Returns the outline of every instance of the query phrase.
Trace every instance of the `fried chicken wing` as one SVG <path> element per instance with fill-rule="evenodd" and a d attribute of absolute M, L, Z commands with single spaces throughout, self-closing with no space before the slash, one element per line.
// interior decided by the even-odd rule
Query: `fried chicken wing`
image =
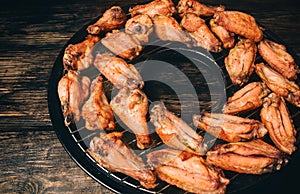
<path fill-rule="evenodd" d="M 127 127 L 133 131 L 136 136 L 137 142 L 137 147 L 141 149 L 145 149 L 152 145 L 152 142 L 146 119 L 146 117 L 148 110 L 148 98 L 140 89 L 136 89 L 130 90 L 126 88 L 122 88 L 119 92 L 112 100 L 110 104 L 113 110 Z"/>
<path fill-rule="evenodd" d="M 195 14 L 191 13 L 186 13 L 183 17 L 180 25 L 188 31 L 191 37 L 195 39 L 195 46 L 202 47 L 208 50 L 209 51 L 215 52 L 219 52 L 222 50 L 221 45 L 221 44 L 216 37 L 215 37 L 206 24 L 204 20 L 199 17 Z"/>
<path fill-rule="evenodd" d="M 108 33 L 107 32 L 106 37 L 101 40 L 101 43 L 112 52 L 117 55 L 125 59 L 133 60 L 135 57 L 139 55 L 143 48 L 138 40 L 136 39 L 132 36 L 124 32 L 117 30 L 113 30 L 112 33 Z"/>
<path fill-rule="evenodd" d="M 240 113 L 246 111 L 252 110 L 259 107 L 263 104 L 263 100 L 270 92 L 270 91 L 265 84 L 266 83 L 257 82 L 253 82 L 248 84 L 244 87 L 236 92 L 233 96 L 228 98 L 228 100 L 223 109 L 223 113 L 228 114 L 235 114 Z"/>
<path fill-rule="evenodd" d="M 146 14 L 152 18 L 157 15 L 160 15 L 171 16 L 175 13 L 177 12 L 174 3 L 170 0 L 155 0 L 147 4 L 141 5 L 137 5 L 132 8 L 129 9 L 129 13 L 130 12 L 132 17 L 142 14 Z"/>
<path fill-rule="evenodd" d="M 106 53 L 102 54 L 97 54 L 94 63 L 95 67 L 117 88 L 119 89 L 125 87 L 132 89 L 140 87 L 141 88 L 143 87 L 144 83 L 139 72 L 137 70 L 132 64 L 128 64 L 122 59 L 114 56 L 113 54 L 109 53 Z"/>
<path fill-rule="evenodd" d="M 85 40 L 81 42 L 76 44 L 72 44 L 68 45 L 64 52 L 63 59 L 64 69 L 68 70 L 72 70 L 79 71 L 89 68 L 92 65 L 94 58 L 92 54 L 92 50 L 96 43 L 100 42 L 100 38 L 97 36 L 88 35 L 86 39 Z"/>
<path fill-rule="evenodd" d="M 241 39 L 236 45 L 233 49 L 231 49 L 228 55 L 224 60 L 226 69 L 233 84 L 239 85 L 243 85 L 244 83 L 248 82 L 250 76 L 254 70 L 255 66 L 254 64 L 257 50 L 256 46 L 254 42 L 248 39 Z"/>
<path fill-rule="evenodd" d="M 221 26 L 225 28 L 227 30 L 234 33 L 242 36 L 255 42 L 259 42 L 263 37 L 263 33 L 262 31 L 257 24 L 254 18 L 250 15 L 242 12 L 236 11 L 224 11 L 220 12 L 216 12 L 214 15 L 214 20 L 216 24 Z"/>
<path fill-rule="evenodd" d="M 176 116 L 167 110 L 163 103 L 155 104 L 150 111 L 150 115 L 151 121 L 155 127 L 157 133 L 163 142 L 167 145 L 171 147 L 189 152 L 200 155 L 204 154 L 207 146 L 203 142 L 203 138 L 199 135 L 187 124 L 181 119 Z"/>
<path fill-rule="evenodd" d="M 215 12 L 220 11 L 224 11 L 225 9 L 225 7 L 220 5 L 221 6 L 208 6 L 201 3 L 197 0 L 180 0 L 177 6 L 178 13 L 179 13 L 181 17 L 185 14 L 188 13 L 193 13 L 197 15 L 198 16 L 210 16 L 214 15 Z"/>
<path fill-rule="evenodd" d="M 82 108 L 82 116 L 84 120 L 85 118 L 86 123 L 85 125 L 87 129 L 93 130 L 98 129 L 110 129 L 108 130 L 114 129 L 115 125 L 114 120 L 114 115 L 112 110 L 105 95 L 103 88 L 102 78 L 103 77 L 99 76 L 93 80 L 91 85 L 90 88 L 90 96 L 89 98 L 85 103 Z"/>
<path fill-rule="evenodd" d="M 267 132 L 267 130 L 262 123 L 256 120 L 225 114 L 215 113 L 208 113 L 206 112 L 201 115 L 194 115 L 193 118 L 194 125 L 199 128 L 204 130 L 209 133 L 218 138 L 230 142 L 234 142 L 250 140 L 258 138 L 261 138 L 265 136 Z"/>
<path fill-rule="evenodd" d="M 295 63 L 294 59 L 293 58 L 287 51 L 285 46 L 281 44 L 276 43 L 272 41 L 265 39 L 260 42 L 258 46 L 258 50 L 263 59 L 273 68 L 280 73 L 286 78 L 291 80 L 295 80 L 297 77 L 297 73 L 299 73 L 299 70 Z"/>
<path fill-rule="evenodd" d="M 79 120 L 81 115 L 80 112 L 81 107 L 85 99 L 88 98 L 89 92 L 90 79 L 88 77 L 84 76 L 80 77 L 78 72 L 73 71 L 69 70 L 60 80 L 58 84 L 58 93 L 63 112 L 63 115 L 65 119 L 65 124 L 68 126 L 71 122 Z"/>
<path fill-rule="evenodd" d="M 207 157 L 206 159 L 209 164 L 219 167 L 223 169 L 237 172 L 241 173 L 252 174 L 261 174 L 270 172 L 274 170 L 274 169 L 279 170 L 284 163 L 287 162 L 282 156 L 281 152 L 274 147 L 259 139 L 258 139 L 247 142 L 240 142 L 224 144 L 220 144 L 211 150 L 207 152 Z"/>
<path fill-rule="evenodd" d="M 268 97 L 264 99 L 264 104 L 260 114 L 262 121 L 268 130 L 270 136 L 273 141 L 278 148 L 284 152 L 288 154 L 292 154 L 296 149 L 295 145 L 296 139 L 295 134 L 296 136 L 296 131 L 294 127 L 293 123 L 290 117 L 287 107 L 283 98 L 279 96 L 272 92 Z"/>
<path fill-rule="evenodd" d="M 234 33 L 230 32 L 223 27 L 219 25 L 215 22 L 215 19 L 211 19 L 210 22 L 210 28 L 212 32 L 216 34 L 216 36 L 220 39 L 222 43 L 224 48 L 226 49 L 234 47 L 235 42 Z"/>
<path fill-rule="evenodd" d="M 149 16 L 145 14 L 141 14 L 133 17 L 128 20 L 125 25 L 125 32 L 130 35 L 134 36 L 138 41 L 147 43 L 149 35 L 153 32 L 153 24 L 152 20 Z"/>
<path fill-rule="evenodd" d="M 270 67 L 266 66 L 264 63 L 258 63 L 260 64 L 256 64 L 256 72 L 260 77 L 272 91 L 281 97 L 283 97 L 288 101 L 294 104 L 295 106 L 300 107 L 300 89 L 298 85 L 294 82 L 289 80 L 284 77 L 279 73 Z"/>
<path fill-rule="evenodd" d="M 158 38 L 165 41 L 173 41 L 180 42 L 185 44 L 189 47 L 193 44 L 192 39 L 188 33 L 184 31 L 176 20 L 172 17 L 165 16 L 161 15 L 158 15 L 153 18 L 153 20 L 155 32 Z"/>
<path fill-rule="evenodd" d="M 90 148 L 87 149 L 87 151 L 100 165 L 109 170 L 115 172 L 119 172 L 127 175 L 139 181 L 142 186 L 149 189 L 156 187 L 156 177 L 152 171 L 148 169 L 143 161 L 140 157 L 136 155 L 134 151 L 121 141 L 122 133 L 117 132 L 113 132 L 108 134 L 101 133 L 99 137 L 94 137 L 90 143 Z"/>
<path fill-rule="evenodd" d="M 207 164 L 205 160 L 201 157 L 187 152 L 177 150 L 167 149 L 163 149 L 156 151 L 152 152 L 147 155 L 147 161 L 154 169 L 156 173 L 161 180 L 165 181 L 170 184 L 178 187 L 189 192 L 196 193 L 216 194 L 225 193 L 226 187 L 229 183 L 229 181 L 224 175 L 221 169 Z"/>
<path fill-rule="evenodd" d="M 126 21 L 126 15 L 120 6 L 113 6 L 104 12 L 101 18 L 95 23 L 91 25 L 89 25 L 87 29 L 88 33 L 93 34 L 99 34 L 102 32 L 106 32 L 110 31 L 114 29 L 119 29 L 123 27 Z"/>

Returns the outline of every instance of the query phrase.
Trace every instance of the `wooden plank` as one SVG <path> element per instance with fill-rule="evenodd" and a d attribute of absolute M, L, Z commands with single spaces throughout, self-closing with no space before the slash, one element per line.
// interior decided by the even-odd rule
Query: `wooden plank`
<path fill-rule="evenodd" d="M 0 180 L 0 193 L 91 193 L 110 194 L 112 193 L 85 174 L 67 154 L 53 132 L 38 132 L 25 131 L 21 132 L 1 132 L 0 139 L 1 144 L 0 151 L 1 156 L 0 161 L 0 169 L 1 173 Z"/>

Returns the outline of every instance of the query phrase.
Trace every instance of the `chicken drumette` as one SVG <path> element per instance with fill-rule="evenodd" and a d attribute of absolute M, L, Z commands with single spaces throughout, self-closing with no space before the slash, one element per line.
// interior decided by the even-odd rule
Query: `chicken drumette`
<path fill-rule="evenodd" d="M 287 107 L 283 98 L 279 96 L 272 92 L 268 97 L 264 99 L 264 104 L 260 114 L 262 121 L 268 130 L 270 136 L 273 141 L 278 148 L 284 152 L 288 154 L 292 154 L 296 149 L 295 145 L 296 139 L 295 134 L 296 136 L 296 131 L 294 127 L 293 123 L 290 117 Z"/>
<path fill-rule="evenodd" d="M 137 142 L 137 147 L 141 149 L 148 148 L 152 143 L 146 119 L 148 108 L 148 98 L 140 89 L 136 89 L 130 90 L 127 88 L 122 88 L 116 96 L 111 100 L 110 104 L 112 108 L 115 113 L 128 128 L 133 131 L 136 136 Z"/>
<path fill-rule="evenodd" d="M 115 125 L 113 112 L 109 104 L 104 92 L 103 87 L 102 78 L 103 77 L 99 76 L 93 80 L 91 85 L 90 88 L 90 96 L 89 98 L 85 103 L 82 108 L 82 116 L 84 120 L 85 118 L 86 123 L 85 125 L 87 129 L 93 130 L 98 129 L 114 129 Z"/>
<path fill-rule="evenodd" d="M 263 33 L 262 31 L 257 24 L 254 18 L 250 15 L 242 12 L 236 11 L 219 11 L 221 12 L 216 12 L 214 15 L 214 22 L 218 25 L 223 27 L 227 30 L 234 33 L 242 36 L 255 42 L 259 42 L 263 37 Z"/>
<path fill-rule="evenodd" d="M 92 65 L 94 58 L 92 54 L 93 47 L 99 42 L 100 38 L 97 36 L 88 35 L 86 39 L 85 40 L 81 42 L 76 44 L 72 44 L 68 45 L 64 52 L 63 59 L 64 69 L 68 70 L 72 70 L 79 71 L 89 68 Z"/>
<path fill-rule="evenodd" d="M 88 99 L 89 91 L 90 80 L 88 77 L 84 76 L 80 77 L 78 72 L 73 71 L 69 70 L 60 80 L 58 84 L 58 93 L 61 104 L 63 111 L 63 115 L 65 119 L 65 124 L 68 126 L 71 122 L 79 120 L 81 116 L 80 112 L 82 104 L 87 97 Z"/>
<path fill-rule="evenodd" d="M 258 46 L 258 50 L 260 54 L 267 63 L 273 68 L 280 73 L 286 78 L 291 80 L 295 80 L 297 77 L 297 73 L 299 73 L 299 70 L 295 63 L 294 59 L 293 58 L 287 51 L 285 46 L 281 44 L 276 43 L 272 41 L 266 39 L 262 41 L 261 41 Z"/>
<path fill-rule="evenodd" d="M 189 48 L 192 44 L 193 45 L 192 39 L 188 33 L 184 31 L 176 20 L 172 17 L 165 16 L 161 15 L 158 15 L 153 18 L 153 20 L 155 32 L 158 38 L 165 41 L 171 41 L 180 42 L 186 44 Z"/>
<path fill-rule="evenodd" d="M 94 64 L 97 69 L 117 88 L 119 89 L 125 87 L 132 89 L 140 87 L 141 88 L 143 87 L 144 83 L 140 74 L 137 70 L 132 64 L 128 64 L 122 59 L 118 57 L 115 57 L 113 54 L 109 53 L 106 53 L 102 54 L 97 54 L 96 57 Z"/>
<path fill-rule="evenodd" d="M 190 35 L 195 41 L 194 46 L 202 47 L 208 50 L 208 51 L 219 52 L 222 50 L 220 41 L 213 35 L 208 26 L 206 25 L 205 20 L 202 19 L 195 14 L 191 13 L 186 13 L 183 17 L 180 25 L 188 31 Z"/>
<path fill-rule="evenodd" d="M 120 6 L 114 6 L 104 12 L 102 17 L 95 23 L 89 26 L 88 25 L 87 31 L 91 34 L 99 34 L 102 32 L 106 32 L 110 31 L 114 29 L 119 29 L 124 26 L 125 23 L 127 18 L 126 19 L 126 15 Z"/>
<path fill-rule="evenodd" d="M 254 70 L 255 65 L 254 65 L 256 54 L 257 49 L 255 43 L 252 41 L 248 39 L 241 39 L 236 45 L 233 49 L 231 49 L 228 55 L 225 59 L 224 61 L 225 63 L 226 69 L 233 84 L 240 85 L 242 85 L 247 82 L 250 76 Z"/>
<path fill-rule="evenodd" d="M 220 11 L 224 11 L 226 7 L 222 6 L 207 6 L 201 3 L 197 0 L 180 0 L 177 6 L 178 13 L 182 16 L 187 13 L 193 13 L 197 15 L 198 16 L 212 16 L 215 12 Z"/>
<path fill-rule="evenodd" d="M 105 37 L 101 40 L 101 43 L 112 52 L 117 55 L 125 59 L 133 60 L 135 57 L 139 55 L 143 48 L 138 40 L 131 35 L 121 31 L 117 30 L 113 30 L 111 33 L 107 33 Z"/>
<path fill-rule="evenodd" d="M 125 25 L 125 31 L 126 33 L 131 35 L 139 41 L 142 42 L 148 42 L 148 38 L 151 33 L 153 32 L 153 24 L 152 20 L 149 16 L 145 14 L 141 14 L 133 17 L 128 20 Z"/>
<path fill-rule="evenodd" d="M 157 15 L 159 15 L 172 16 L 175 12 L 176 14 L 176 9 L 174 3 L 170 0 L 155 0 L 147 4 L 141 5 L 137 5 L 132 8 L 129 9 L 129 13 L 130 12 L 132 17 L 142 14 L 146 14 L 152 18 Z"/>

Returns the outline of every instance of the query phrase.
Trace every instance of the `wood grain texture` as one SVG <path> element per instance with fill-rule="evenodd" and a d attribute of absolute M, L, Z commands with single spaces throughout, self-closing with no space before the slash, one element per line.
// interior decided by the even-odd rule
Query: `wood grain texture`
<path fill-rule="evenodd" d="M 141 0 L 127 1 L 118 0 L 106 1 L 95 0 L 55 1 L 48 2 L 31 0 L 27 1 L 21 1 L 11 0 L 0 8 L 0 91 L 0 156 L 0 193 L 112 193 L 92 179 L 79 168 L 70 158 L 61 145 L 56 136 L 49 117 L 47 102 L 47 88 L 49 78 L 54 61 L 64 45 L 81 27 L 100 15 L 105 9 L 113 5 L 127 6 L 141 2 L 146 2 Z M 223 4 L 230 10 L 241 10 L 250 13 L 267 29 L 272 31 L 284 40 L 289 47 L 300 57 L 300 4 L 294 0 L 283 1 L 279 0 L 247 0 L 243 1 L 233 0 L 229 1 L 205 0 L 200 2 L 218 5 Z M 296 181 L 291 180 L 288 186 L 296 188 Z M 280 191 L 280 185 L 273 186 Z"/>

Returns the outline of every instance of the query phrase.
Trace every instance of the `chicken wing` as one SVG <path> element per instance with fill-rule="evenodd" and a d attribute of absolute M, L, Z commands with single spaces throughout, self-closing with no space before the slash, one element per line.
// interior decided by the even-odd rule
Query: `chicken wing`
<path fill-rule="evenodd" d="M 254 109 L 259 107 L 263 104 L 263 100 L 270 92 L 270 91 L 265 84 L 266 83 L 256 82 L 252 82 L 236 92 L 233 96 L 228 98 L 228 100 L 223 109 L 223 113 L 228 114 L 235 114 Z"/>
<path fill-rule="evenodd" d="M 296 139 L 295 135 L 297 134 L 295 129 L 284 100 L 274 93 L 271 93 L 268 97 L 264 99 L 264 104 L 260 114 L 262 121 L 268 130 L 270 136 L 273 141 L 278 148 L 284 152 L 288 154 L 292 154 L 296 149 L 295 145 Z"/>
<path fill-rule="evenodd" d="M 201 157 L 187 152 L 177 150 L 167 149 L 163 149 L 156 151 L 152 152 L 147 155 L 147 161 L 154 169 L 156 173 L 161 180 L 165 181 L 170 184 L 178 187 L 189 192 L 196 193 L 216 194 L 225 193 L 226 187 L 229 183 L 229 181 L 224 175 L 221 169 L 207 164 L 205 160 Z"/>
<path fill-rule="evenodd" d="M 94 137 L 90 143 L 90 148 L 87 149 L 87 151 L 100 165 L 109 170 L 115 172 L 119 172 L 127 175 L 139 181 L 142 186 L 148 189 L 156 187 L 156 177 L 152 171 L 148 169 L 143 161 L 140 157 L 136 155 L 134 151 L 121 141 L 122 133 L 117 132 L 113 132 L 108 134 L 101 133 L 99 137 Z"/>
<path fill-rule="evenodd" d="M 82 108 L 82 116 L 84 120 L 85 118 L 86 123 L 85 125 L 87 129 L 93 130 L 98 129 L 114 129 L 115 125 L 113 112 L 109 104 L 104 92 L 103 87 L 102 78 L 103 77 L 99 76 L 93 80 L 91 85 L 90 88 L 90 96 L 89 98 L 85 103 Z"/>
<path fill-rule="evenodd" d="M 256 120 L 244 118 L 236 116 L 226 114 L 214 113 L 208 113 L 206 112 L 201 115 L 194 115 L 193 118 L 194 125 L 199 128 L 204 130 L 209 133 L 218 138 L 230 142 L 234 142 L 250 140 L 257 138 L 261 138 L 265 136 L 267 132 L 267 130 L 262 123 Z"/>
<path fill-rule="evenodd" d="M 113 30 L 112 33 L 107 33 L 105 38 L 101 39 L 101 43 L 112 52 L 117 55 L 125 59 L 133 60 L 135 57 L 139 55 L 143 48 L 138 40 L 126 33 L 118 30 Z"/>
<path fill-rule="evenodd" d="M 281 152 L 274 147 L 270 145 L 259 139 L 246 142 L 240 142 L 224 144 L 220 144 L 211 150 L 207 152 L 207 157 L 206 159 L 208 163 L 215 166 L 220 167 L 225 170 L 235 171 L 236 172 L 250 174 L 261 174 L 273 171 L 274 169 L 279 170 L 284 163 L 287 162 L 282 156 Z"/>
<path fill-rule="evenodd" d="M 158 15 L 153 18 L 153 20 L 155 32 L 158 38 L 165 41 L 173 41 L 180 42 L 187 45 L 189 48 L 192 44 L 193 45 L 192 39 L 188 33 L 184 31 L 176 20 L 172 17 L 165 16 L 161 15 Z"/>
<path fill-rule="evenodd" d="M 87 29 L 88 33 L 93 34 L 99 34 L 102 32 L 106 32 L 110 31 L 114 29 L 119 29 L 123 27 L 126 21 L 126 15 L 120 6 L 114 6 L 104 12 L 101 18 L 95 23 L 91 25 L 89 25 Z"/>
<path fill-rule="evenodd" d="M 295 80 L 297 77 L 297 73 L 299 73 L 299 70 L 295 63 L 295 62 L 293 58 L 287 51 L 285 46 L 281 44 L 276 43 L 272 41 L 266 39 L 262 41 L 261 41 L 258 46 L 258 50 L 263 59 L 273 68 L 280 73 L 286 78 L 291 80 Z"/>
<path fill-rule="evenodd" d="M 131 35 L 136 39 L 141 42 L 143 42 L 147 43 L 149 35 L 153 32 L 153 24 L 152 20 L 149 16 L 145 14 L 141 14 L 133 17 L 128 20 L 125 25 L 125 32 L 130 35 Z"/>
<path fill-rule="evenodd" d="M 130 90 L 126 88 L 122 88 L 119 92 L 112 100 L 110 104 L 113 110 L 127 127 L 133 131 L 136 136 L 137 142 L 137 147 L 141 149 L 145 149 L 152 145 L 152 142 L 146 119 L 146 117 L 148 110 L 148 98 L 140 89 L 136 89 Z"/>
<path fill-rule="evenodd" d="M 205 21 L 193 13 L 188 13 L 183 16 L 180 25 L 188 31 L 191 37 L 195 39 L 195 46 L 202 47 L 208 50 L 209 51 L 215 52 L 219 52 L 222 50 L 221 45 L 221 44 L 217 38 L 215 37 L 206 24 Z"/>
<path fill-rule="evenodd" d="M 233 49 L 231 49 L 228 55 L 225 59 L 224 61 L 225 63 L 226 69 L 233 84 L 239 85 L 243 85 L 244 83 L 248 82 L 250 76 L 254 70 L 255 66 L 254 64 L 257 50 L 256 46 L 254 42 L 248 39 L 241 39 L 236 45 Z"/>
<path fill-rule="evenodd" d="M 178 13 L 179 13 L 181 17 L 185 14 L 188 13 L 193 13 L 197 15 L 198 16 L 210 16 L 214 15 L 215 12 L 220 11 L 224 11 L 226 7 L 222 6 L 207 6 L 201 3 L 197 0 L 180 0 L 177 6 Z"/>
<path fill-rule="evenodd" d="M 242 12 L 236 11 L 223 11 L 221 12 L 216 12 L 214 15 L 214 19 L 215 23 L 223 27 L 227 30 L 234 33 L 242 36 L 255 42 L 259 42 L 263 37 L 263 33 L 262 31 L 257 24 L 254 18 L 250 15 Z"/>
<path fill-rule="evenodd" d="M 211 19 L 210 22 L 210 28 L 212 32 L 216 34 L 216 36 L 220 39 L 222 43 L 224 48 L 226 49 L 231 48 L 234 46 L 235 42 L 234 33 L 230 32 L 223 27 L 219 25 L 215 22 L 215 19 Z"/>
<path fill-rule="evenodd" d="M 92 54 L 93 47 L 100 41 L 100 38 L 97 36 L 88 35 L 86 39 L 85 40 L 81 42 L 76 44 L 72 44 L 68 45 L 64 52 L 63 59 L 64 69 L 68 70 L 72 70 L 79 71 L 89 68 L 92 65 L 94 58 Z"/>
<path fill-rule="evenodd" d="M 171 147 L 189 152 L 200 155 L 202 155 L 205 153 L 207 145 L 203 143 L 203 138 L 199 135 L 188 125 L 184 121 L 173 114 L 167 110 L 163 103 L 155 104 L 150 111 L 150 115 L 151 121 L 155 127 L 157 133 L 163 142 L 167 145 Z"/>
<path fill-rule="evenodd" d="M 65 119 L 65 123 L 67 126 L 71 124 L 70 123 L 75 121 L 79 121 L 81 115 L 80 112 L 81 107 L 85 99 L 88 98 L 89 94 L 89 90 L 90 80 L 88 77 L 84 76 L 80 77 L 78 72 L 73 71 L 69 70 L 60 80 L 58 84 L 58 93 L 63 112 L 63 115 Z"/>
<path fill-rule="evenodd" d="M 281 97 L 283 97 L 288 101 L 294 104 L 295 106 L 300 107 L 300 89 L 298 85 L 296 83 L 285 78 L 279 73 L 270 67 L 267 66 L 262 63 L 258 63 L 260 64 L 256 64 L 256 72 L 260 77 L 272 91 Z"/>
<path fill-rule="evenodd" d="M 129 13 L 130 12 L 132 17 L 142 14 L 146 14 L 152 18 L 157 15 L 160 15 L 171 16 L 175 13 L 177 12 L 174 3 L 170 0 L 155 0 L 147 4 L 141 5 L 137 5 L 132 8 L 129 9 Z"/>
<path fill-rule="evenodd" d="M 94 63 L 95 67 L 117 88 L 119 89 L 125 87 L 132 89 L 140 87 L 141 88 L 143 87 L 144 83 L 139 72 L 137 70 L 132 64 L 128 64 L 122 59 L 114 56 L 113 54 L 109 53 L 106 53 L 102 54 L 97 54 Z"/>

